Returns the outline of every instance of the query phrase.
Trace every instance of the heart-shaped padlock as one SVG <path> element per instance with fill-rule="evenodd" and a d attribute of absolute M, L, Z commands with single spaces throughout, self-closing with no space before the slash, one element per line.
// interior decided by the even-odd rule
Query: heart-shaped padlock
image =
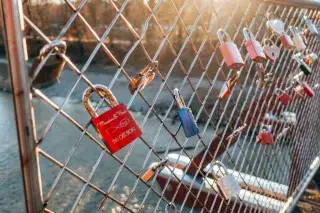
<path fill-rule="evenodd" d="M 273 13 L 267 13 L 267 15 L 266 16 L 268 21 L 266 22 L 267 28 L 271 30 L 271 31 L 279 36 L 285 34 L 284 24 L 282 20 Z"/>
<path fill-rule="evenodd" d="M 263 42 L 263 50 L 268 59 L 272 61 L 272 62 L 276 62 L 274 61 L 279 57 L 280 53 L 280 48 L 276 46 L 272 40 L 268 39 L 264 39 Z"/>

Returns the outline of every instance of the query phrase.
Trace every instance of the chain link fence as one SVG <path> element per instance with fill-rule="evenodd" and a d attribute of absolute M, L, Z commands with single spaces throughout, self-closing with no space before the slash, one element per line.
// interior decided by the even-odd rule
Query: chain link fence
<path fill-rule="evenodd" d="M 40 189 L 41 207 L 47 212 L 164 212 L 168 211 L 183 212 L 279 212 L 293 207 L 319 164 L 319 96 L 316 88 L 313 98 L 300 97 L 291 86 L 294 77 L 301 72 L 300 66 L 292 57 L 297 51 L 282 49 L 274 64 L 269 60 L 261 64 L 252 61 L 247 53 L 242 29 L 249 28 L 259 42 L 270 38 L 277 46 L 281 46 L 279 39 L 266 28 L 266 13 L 275 13 L 285 24 L 287 30 L 289 26 L 307 28 L 303 16 L 309 17 L 315 24 L 319 25 L 319 9 L 261 1 L 237 0 L 230 1 L 224 0 L 151 0 L 139 1 L 119 0 L 115 1 L 91 0 L 65 1 L 23 1 L 24 34 L 29 58 L 28 69 L 33 71 L 34 80 L 38 73 L 44 73 L 37 86 L 32 86 L 30 90 L 35 137 L 35 152 L 31 152 L 37 160 L 38 185 Z M 124 103 L 144 133 L 138 139 L 114 154 L 110 152 L 91 124 L 91 119 L 82 102 L 82 94 L 88 86 L 96 92 L 92 100 L 97 114 L 110 110 L 110 103 L 94 88 L 96 84 L 105 85 L 112 91 L 119 103 Z M 220 28 L 226 30 L 246 61 L 238 73 L 237 83 L 225 99 L 220 98 L 226 82 L 233 78 L 236 71 L 228 68 L 219 50 L 220 44 L 216 33 Z M 187 107 L 191 109 L 200 132 L 191 138 L 186 137 L 177 115 L 178 108 L 174 98 L 174 88 L 179 89 Z M 241 187 L 241 191 L 228 200 L 223 197 L 217 186 L 217 181 L 225 174 L 214 162 L 218 160 L 225 165 Z M 134 77 L 149 64 L 156 61 L 157 65 L 153 81 L 141 91 L 130 93 L 128 86 Z M 274 145 L 256 143 L 263 125 L 271 125 Z M 56 60 L 63 60 L 63 70 L 58 82 L 45 82 L 57 64 Z M 301 78 L 312 86 L 319 83 L 318 63 L 313 63 L 312 74 Z M 41 48 L 53 41 L 66 41 L 66 48 L 50 49 L 36 59 Z M 308 35 L 306 45 L 310 51 L 319 54 L 319 42 L 316 36 Z M 292 100 L 286 105 L 282 104 L 276 92 L 279 88 L 287 91 Z M 147 171 L 154 173 L 151 179 L 146 182 L 145 177 Z M 258 70 L 262 68 L 266 71 L 262 74 Z M 156 166 L 158 162 L 162 162 L 161 166 Z"/>

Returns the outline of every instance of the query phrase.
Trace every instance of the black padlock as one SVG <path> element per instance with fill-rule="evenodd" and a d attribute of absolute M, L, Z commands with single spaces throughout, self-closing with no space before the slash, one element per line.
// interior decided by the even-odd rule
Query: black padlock
<path fill-rule="evenodd" d="M 66 42 L 59 40 L 55 40 L 50 43 L 45 45 L 40 51 L 39 55 L 34 61 L 29 71 L 29 75 L 32 86 L 45 87 L 49 86 L 56 82 L 60 76 L 66 62 L 57 54 L 58 50 L 61 53 L 65 54 L 66 50 Z M 37 68 L 41 62 L 51 51 L 53 51 L 52 52 L 48 59 L 42 68 L 37 72 Z"/>

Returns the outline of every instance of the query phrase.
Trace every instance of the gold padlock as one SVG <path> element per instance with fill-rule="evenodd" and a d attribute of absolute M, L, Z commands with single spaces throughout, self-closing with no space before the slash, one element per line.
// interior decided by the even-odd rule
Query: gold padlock
<path fill-rule="evenodd" d="M 58 53 L 65 54 L 66 52 L 66 48 L 67 46 L 65 41 L 59 40 L 54 40 L 47 44 L 40 50 L 39 56 L 34 60 L 34 61 L 29 72 L 30 81 L 32 86 L 36 86 L 45 87 L 50 85 L 57 81 L 61 74 L 66 62 L 58 54 Z M 45 64 L 41 69 L 42 70 L 37 70 L 37 69 L 39 65 L 42 61 L 51 51 L 53 51 L 52 52 Z"/>
<path fill-rule="evenodd" d="M 136 90 L 141 91 L 152 82 L 155 76 L 155 71 L 158 67 L 158 63 L 159 62 L 155 61 L 149 64 L 137 75 L 133 78 L 131 80 L 129 84 L 128 88 L 131 94 L 135 94 L 134 93 Z"/>

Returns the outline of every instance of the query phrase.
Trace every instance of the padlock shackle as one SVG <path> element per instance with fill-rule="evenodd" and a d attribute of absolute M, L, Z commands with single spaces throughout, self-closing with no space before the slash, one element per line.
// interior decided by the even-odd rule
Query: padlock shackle
<path fill-rule="evenodd" d="M 218 167 L 222 167 L 224 171 L 225 175 L 228 175 L 229 173 L 226 166 L 220 161 L 216 160 L 214 162 L 213 160 L 213 165 L 217 165 Z M 221 170 L 219 170 L 223 172 L 222 173 L 224 172 Z"/>
<path fill-rule="evenodd" d="M 272 127 L 273 126 L 269 125 L 262 124 L 261 127 L 261 132 L 264 131 L 271 133 L 272 131 Z"/>
<path fill-rule="evenodd" d="M 171 203 L 166 204 L 165 209 L 165 213 L 169 213 L 170 210 L 173 209 L 173 213 L 177 213 L 177 209 L 174 203 L 170 202 Z"/>
<path fill-rule="evenodd" d="M 144 66 L 143 70 L 138 74 L 143 77 L 144 76 L 146 76 L 147 79 L 148 77 L 149 76 L 155 73 L 155 71 L 158 66 L 158 61 L 153 61 L 150 63 L 145 67 Z"/>
<path fill-rule="evenodd" d="M 225 43 L 226 42 L 230 42 L 231 40 L 230 36 L 228 34 L 225 30 L 221 29 L 220 28 L 217 32 L 217 36 L 221 44 Z"/>
<path fill-rule="evenodd" d="M 98 92 L 103 98 L 107 100 L 111 107 L 114 107 L 119 104 L 118 103 L 115 97 L 109 88 L 103 85 L 98 84 L 94 85 L 94 88 L 90 87 L 89 87 L 84 91 L 82 99 L 85 107 L 89 114 L 92 118 L 98 117 L 98 115 L 95 111 L 94 106 L 93 108 L 92 104 L 90 100 L 90 97 L 93 92 Z"/>
<path fill-rule="evenodd" d="M 271 43 L 272 46 L 270 47 L 274 47 L 275 45 L 274 41 L 270 39 L 264 39 L 263 41 L 263 45 L 265 45 L 266 47 L 266 45 L 270 46 Z"/>
<path fill-rule="evenodd" d="M 275 89 L 275 93 L 278 97 L 280 94 L 279 92 L 284 93 L 282 94 L 287 93 L 285 91 L 279 88 L 277 88 Z"/>
<path fill-rule="evenodd" d="M 41 59 L 45 57 L 51 50 L 53 50 L 53 54 L 56 54 L 57 50 L 57 48 L 60 53 L 64 54 L 66 53 L 66 49 L 67 47 L 66 42 L 61 40 L 54 40 L 44 46 L 42 48 L 39 53 L 39 58 Z"/>
<path fill-rule="evenodd" d="M 311 22 L 313 21 L 306 16 L 303 16 L 304 21 L 309 24 L 313 23 Z"/>
<path fill-rule="evenodd" d="M 168 161 L 168 157 L 165 158 L 152 167 L 152 170 L 155 171 L 162 168 L 166 165 Z"/>
<path fill-rule="evenodd" d="M 248 41 L 252 40 L 256 40 L 255 36 L 254 35 L 251 30 L 250 30 L 247 28 L 243 28 L 243 32 L 245 40 Z"/>
<path fill-rule="evenodd" d="M 183 98 L 180 93 L 178 89 L 176 87 L 173 92 L 174 94 L 174 98 L 177 104 L 179 109 L 181 109 L 185 107 L 186 107 L 186 105 Z"/>
<path fill-rule="evenodd" d="M 281 22 L 281 19 L 274 13 L 270 12 L 266 14 L 266 16 L 267 20 L 271 20 L 272 18 L 276 20 L 280 20 Z"/>
<path fill-rule="evenodd" d="M 299 33 L 295 27 L 291 26 L 289 26 L 289 30 L 294 37 L 296 34 L 300 34 Z"/>

